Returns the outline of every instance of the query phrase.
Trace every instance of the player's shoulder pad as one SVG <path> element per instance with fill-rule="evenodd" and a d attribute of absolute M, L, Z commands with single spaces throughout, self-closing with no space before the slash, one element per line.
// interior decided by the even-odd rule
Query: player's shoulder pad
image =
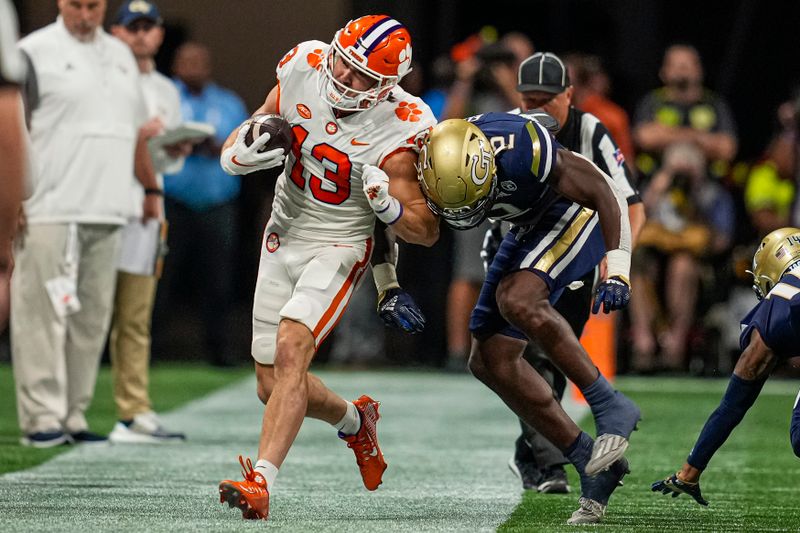
<path fill-rule="evenodd" d="M 558 144 L 553 136 L 542 123 L 534 119 L 528 119 L 522 129 L 525 133 L 530 143 L 531 172 L 543 181 L 548 177 L 556 161 L 556 151 L 560 145 Z M 523 137 L 519 142 L 521 143 L 526 142 Z"/>
<path fill-rule="evenodd" d="M 396 87 L 388 100 L 382 103 L 390 114 L 387 118 L 387 123 L 396 129 L 407 147 L 418 151 L 424 142 L 425 137 L 437 122 L 436 118 L 427 104 L 420 98 Z"/>
<path fill-rule="evenodd" d="M 322 61 L 329 44 L 316 40 L 302 42 L 287 52 L 277 64 L 276 71 L 279 77 L 285 76 L 287 72 L 294 70 L 302 70 L 306 71 L 322 68 Z"/>
<path fill-rule="evenodd" d="M 536 122 L 543 126 L 549 132 L 555 135 L 559 130 L 561 126 L 557 119 L 542 109 L 537 108 L 526 112 L 519 112 L 520 116 L 527 118 Z"/>
<path fill-rule="evenodd" d="M 413 129 L 420 129 L 416 126 L 432 126 L 436 124 L 436 120 L 430 108 L 420 97 L 410 94 L 398 86 L 392 92 L 386 103 L 391 106 L 393 120 L 397 123 L 406 124 Z"/>

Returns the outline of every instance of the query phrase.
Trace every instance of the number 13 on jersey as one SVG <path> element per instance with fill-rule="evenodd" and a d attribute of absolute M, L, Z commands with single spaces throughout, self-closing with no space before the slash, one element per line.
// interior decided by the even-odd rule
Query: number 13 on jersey
<path fill-rule="evenodd" d="M 350 179 L 352 164 L 347 154 L 326 143 L 315 144 L 310 150 L 306 149 L 309 155 L 320 162 L 325 169 L 323 178 L 311 174 L 301 163 L 303 146 L 308 136 L 308 131 L 300 125 L 294 125 L 293 130 L 294 139 L 291 150 L 295 160 L 290 173 L 290 180 L 303 191 L 307 185 L 313 197 L 321 202 L 336 205 L 342 204 L 350 195 L 351 190 Z M 308 176 L 307 183 L 304 174 Z M 330 184 L 324 188 L 325 183 Z"/>

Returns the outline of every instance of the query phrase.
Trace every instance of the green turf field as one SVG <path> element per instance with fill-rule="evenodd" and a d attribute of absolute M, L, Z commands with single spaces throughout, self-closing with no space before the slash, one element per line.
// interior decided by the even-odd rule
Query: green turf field
<path fill-rule="evenodd" d="M 523 494 L 507 466 L 517 428 L 515 419 L 495 396 L 470 376 L 407 372 L 324 372 L 320 374 L 334 389 L 350 398 L 366 392 L 383 401 L 378 433 L 389 465 L 382 486 L 372 494 L 362 487 L 353 456 L 328 425 L 314 420 L 305 424 L 273 490 L 271 518 L 267 524 L 241 521 L 239 512 L 218 504 L 215 485 L 225 477 L 239 478 L 237 455 L 255 453 L 261 410 L 255 394 L 252 376 L 164 415 L 168 423 L 189 433 L 187 444 L 163 446 L 115 446 L 73 449 L 35 468 L 0 476 L 0 531 L 247 531 L 267 527 L 293 531 L 575 531 L 563 523 L 577 506 L 577 495 Z M 756 405 L 712 463 L 702 482 L 710 508 L 702 508 L 684 496 L 675 500 L 649 491 L 650 482 L 678 469 L 708 413 L 715 407 L 725 387 L 725 381 L 666 379 L 620 379 L 619 385 L 640 403 L 645 417 L 628 453 L 633 472 L 611 500 L 606 520 L 598 529 L 613 531 L 800 531 L 800 461 L 793 456 L 788 440 L 788 422 L 798 382 L 769 383 Z M 167 383 L 177 390 L 183 385 L 179 370 Z M 14 448 L 7 430 L 3 429 L 3 448 Z M 31 450 L 17 448 L 24 457 Z"/>

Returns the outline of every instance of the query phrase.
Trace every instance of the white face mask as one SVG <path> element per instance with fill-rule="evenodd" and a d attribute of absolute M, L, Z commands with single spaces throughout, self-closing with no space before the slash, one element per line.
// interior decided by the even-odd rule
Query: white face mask
<path fill-rule="evenodd" d="M 399 81 L 399 77 L 378 76 L 362 67 L 344 59 L 345 55 L 334 38 L 323 60 L 318 85 L 320 95 L 325 102 L 335 109 L 346 111 L 355 111 L 369 109 L 387 97 L 391 90 Z M 362 91 L 350 87 L 336 79 L 333 73 L 333 67 L 338 57 L 352 68 L 376 81 L 369 89 Z"/>

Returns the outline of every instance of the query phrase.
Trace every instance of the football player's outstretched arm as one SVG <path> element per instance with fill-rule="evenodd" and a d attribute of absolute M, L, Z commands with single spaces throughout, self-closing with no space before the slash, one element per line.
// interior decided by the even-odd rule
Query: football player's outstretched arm
<path fill-rule="evenodd" d="M 753 329 L 748 345 L 738 360 L 726 391 L 720 404 L 707 420 L 690 454 L 679 472 L 652 484 L 652 490 L 675 496 L 681 493 L 690 494 L 700 505 L 709 505 L 701 494 L 699 480 L 702 473 L 715 453 L 725 442 L 733 430 L 741 421 L 758 396 L 768 376 L 774 368 L 777 362 L 775 354 L 764 342 L 758 330 Z"/>
<path fill-rule="evenodd" d="M 602 305 L 605 313 L 625 307 L 630 299 L 631 230 L 626 201 L 612 179 L 586 158 L 581 155 L 562 148 L 557 151 L 557 162 L 552 172 L 549 183 L 555 190 L 573 201 L 597 211 L 607 251 L 607 278 L 598 287 L 592 311 L 597 313 Z"/>
<path fill-rule="evenodd" d="M 365 192 L 378 218 L 390 225 L 396 234 L 407 242 L 431 247 L 439 238 L 438 219 L 427 206 L 420 190 L 415 164 L 418 156 L 412 151 L 402 151 L 388 157 L 381 168 L 365 165 L 363 177 Z"/>

